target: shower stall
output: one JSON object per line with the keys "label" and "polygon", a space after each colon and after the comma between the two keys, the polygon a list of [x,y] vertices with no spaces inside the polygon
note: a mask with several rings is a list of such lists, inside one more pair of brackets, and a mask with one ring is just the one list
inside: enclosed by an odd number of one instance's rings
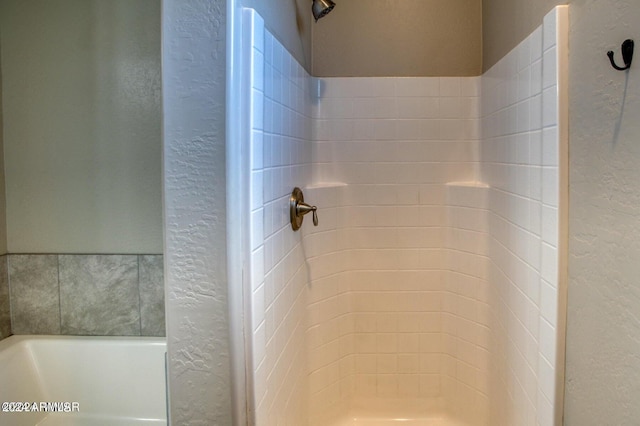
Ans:
{"label": "shower stall", "polygon": [[[239,407],[247,407],[248,424],[303,426],[423,425],[474,426],[559,425],[562,417],[566,275],[567,145],[567,6],[560,6],[548,13],[543,25],[481,77],[317,78],[310,76],[269,31],[254,9],[233,9],[229,91],[228,202],[234,212],[229,218],[229,269],[235,346],[246,376],[235,389]],[[290,196],[295,186],[303,190],[305,203],[317,207],[318,226],[307,215],[297,232],[290,226]]]}

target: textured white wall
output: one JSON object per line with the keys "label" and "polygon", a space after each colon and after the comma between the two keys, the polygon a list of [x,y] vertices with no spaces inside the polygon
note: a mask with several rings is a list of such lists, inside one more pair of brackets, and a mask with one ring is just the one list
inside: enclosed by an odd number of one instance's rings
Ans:
{"label": "textured white wall", "polygon": [[162,10],[163,30],[164,155],[165,268],[170,417],[173,425],[231,425],[231,406],[226,273],[225,151],[225,42],[226,2],[222,0],[164,0]]}
{"label": "textured white wall", "polygon": [[6,181],[8,250],[15,253],[162,253],[161,165],[160,4],[159,0],[129,1],[29,1],[1,0],[0,19],[3,91],[4,143]]}
{"label": "textured white wall", "polygon": [[567,379],[565,421],[566,426],[637,424],[640,417],[640,365],[640,319],[640,289],[637,282],[640,271],[640,140],[640,67],[636,61],[628,74],[612,70],[605,52],[615,50],[617,61],[621,62],[620,43],[628,37],[640,42],[640,4],[637,0],[603,1],[574,0],[571,6],[570,126],[571,133],[570,156],[570,221],[569,296],[567,342]]}

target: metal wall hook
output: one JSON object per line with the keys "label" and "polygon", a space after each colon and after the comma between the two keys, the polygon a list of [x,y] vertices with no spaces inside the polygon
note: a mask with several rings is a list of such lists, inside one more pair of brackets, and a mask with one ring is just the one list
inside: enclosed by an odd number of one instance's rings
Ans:
{"label": "metal wall hook", "polygon": [[616,64],[614,60],[614,51],[608,51],[607,54],[610,60],[611,64],[616,70],[623,71],[628,70],[630,67],[632,62],[634,50],[634,40],[628,39],[623,42],[621,49],[622,55],[625,67],[621,67]]}

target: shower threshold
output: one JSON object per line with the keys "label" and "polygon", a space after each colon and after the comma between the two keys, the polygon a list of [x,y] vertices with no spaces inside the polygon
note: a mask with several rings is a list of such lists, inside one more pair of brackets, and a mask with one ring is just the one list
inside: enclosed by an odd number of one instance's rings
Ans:
{"label": "shower threshold", "polygon": [[463,423],[443,417],[430,417],[432,418],[410,419],[404,418],[388,419],[366,418],[360,418],[341,421],[333,426],[468,426],[467,424]]}
{"label": "shower threshold", "polygon": [[441,408],[443,403],[439,400],[371,398],[373,399],[360,399],[353,404],[346,415],[330,425],[332,426],[473,426],[455,418]]}

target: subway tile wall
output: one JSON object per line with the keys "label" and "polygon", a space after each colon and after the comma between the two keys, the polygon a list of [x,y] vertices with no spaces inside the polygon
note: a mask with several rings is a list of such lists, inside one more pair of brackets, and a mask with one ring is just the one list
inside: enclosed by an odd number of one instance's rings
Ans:
{"label": "subway tile wall", "polygon": [[560,152],[566,141],[560,139],[561,111],[559,96],[565,88],[559,86],[559,76],[567,70],[558,68],[566,57],[567,7],[557,7],[545,17],[543,24],[482,77],[482,178],[491,188],[489,192],[490,265],[491,345],[491,425],[531,424],[554,425],[556,399],[557,373],[556,356],[558,333],[559,297],[558,259],[560,194],[559,190]]}
{"label": "subway tile wall", "polygon": [[488,199],[489,187],[479,182],[452,182],[447,185],[447,214],[448,226],[445,244],[447,256],[447,269],[442,309],[442,344],[441,393],[446,403],[446,409],[468,424],[481,425],[487,424],[489,406],[490,346],[491,339],[489,294],[490,294],[488,241],[490,237],[488,225],[489,207]]}
{"label": "subway tile wall", "polygon": [[[137,336],[164,336],[164,288],[162,255],[22,255],[10,254],[2,257],[0,273],[3,269],[6,282],[0,282],[9,297],[0,299],[5,304],[0,309],[0,314],[2,337],[8,337],[5,333],[9,326],[12,334],[114,335]],[[6,320],[10,311],[10,321]]]}
{"label": "subway tile wall", "polygon": [[[294,186],[306,187],[311,181],[311,107],[310,77],[278,41],[265,29],[263,19],[252,10],[245,9],[243,17],[243,59],[251,71],[246,84],[250,91],[247,124],[250,143],[250,186],[251,200],[248,213],[250,220],[251,315],[253,400],[256,425],[302,425],[307,423],[307,379],[306,312],[308,277],[301,232],[293,232],[289,223],[288,201]],[[308,227],[310,218],[303,224]]]}
{"label": "subway tile wall", "polygon": [[305,223],[302,230],[304,235],[303,244],[305,256],[309,270],[309,285],[307,295],[307,331],[309,386],[309,401],[308,424],[312,426],[331,424],[338,417],[344,414],[348,408],[355,390],[356,356],[354,352],[355,338],[355,320],[352,310],[350,287],[347,271],[349,267],[349,255],[345,238],[345,229],[338,226],[338,211],[343,199],[346,185],[334,182],[308,186],[305,190],[309,201],[322,207],[318,227],[313,227],[309,221]]}
{"label": "subway tile wall", "polygon": [[[445,408],[472,425],[552,424],[553,397],[557,299],[558,192],[557,90],[554,69],[553,15],[524,43],[481,78],[310,78],[264,27],[261,19],[252,11],[245,12],[252,32],[245,33],[247,62],[252,67],[250,100],[251,190],[251,301],[254,390],[257,424],[326,424],[347,411],[349,404],[364,400],[418,399],[426,403],[445,400]],[[293,185],[304,187],[306,201],[319,206],[320,227],[315,228],[306,220],[300,233],[293,233],[288,226],[288,197]]]}
{"label": "subway tile wall", "polygon": [[[339,377],[341,398],[356,401],[396,398],[434,400],[443,395],[443,373],[458,354],[457,347],[463,345],[445,338],[446,315],[442,312],[448,288],[448,251],[445,244],[448,236],[448,182],[476,180],[479,137],[479,78],[334,78],[318,80],[320,101],[314,107],[314,157],[315,179],[345,183],[338,193],[335,246],[343,263],[338,269],[338,300],[349,309],[339,318],[340,332],[340,345],[330,353],[341,356],[339,374],[325,365],[323,370],[311,370],[327,390]],[[328,399],[312,393],[311,399],[328,404]]]}

